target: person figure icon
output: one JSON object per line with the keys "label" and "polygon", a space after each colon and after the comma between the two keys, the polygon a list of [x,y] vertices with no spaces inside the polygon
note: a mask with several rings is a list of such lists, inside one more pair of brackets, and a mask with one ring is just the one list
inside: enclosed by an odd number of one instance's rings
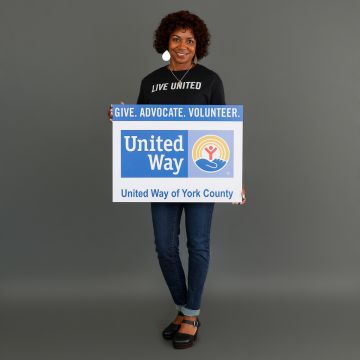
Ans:
{"label": "person figure icon", "polygon": [[205,150],[209,155],[209,161],[212,161],[212,158],[214,153],[217,149],[217,148],[212,146],[211,144],[210,146],[205,148]]}

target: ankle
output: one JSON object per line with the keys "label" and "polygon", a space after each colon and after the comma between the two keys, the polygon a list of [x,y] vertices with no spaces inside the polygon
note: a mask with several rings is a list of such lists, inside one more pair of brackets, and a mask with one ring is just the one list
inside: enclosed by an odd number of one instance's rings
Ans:
{"label": "ankle", "polygon": [[184,315],[180,312],[179,311],[174,321],[173,322],[174,324],[179,325],[180,325],[183,319],[184,319]]}

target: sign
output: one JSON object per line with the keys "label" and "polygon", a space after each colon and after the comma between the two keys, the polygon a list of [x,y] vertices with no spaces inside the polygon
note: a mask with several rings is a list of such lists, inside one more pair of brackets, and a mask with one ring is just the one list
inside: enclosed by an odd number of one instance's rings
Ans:
{"label": "sign", "polygon": [[113,202],[240,202],[242,185],[242,155],[243,109],[242,105],[143,105],[123,104],[113,106]]}

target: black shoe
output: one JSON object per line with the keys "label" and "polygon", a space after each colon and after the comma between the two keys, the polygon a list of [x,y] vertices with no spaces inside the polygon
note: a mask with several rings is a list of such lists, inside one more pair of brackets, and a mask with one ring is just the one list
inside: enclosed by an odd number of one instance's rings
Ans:
{"label": "black shoe", "polygon": [[[182,325],[178,324],[180,325],[175,324],[172,322],[163,330],[162,335],[164,338],[165,339],[169,340],[172,339],[180,327]],[[178,316],[184,316],[182,312],[180,310],[177,315]]]}
{"label": "black shoe", "polygon": [[179,332],[176,332],[173,338],[173,344],[174,348],[178,349],[182,349],[187,348],[193,346],[194,341],[197,339],[198,332],[198,328],[201,326],[200,322],[198,319],[194,321],[187,320],[183,320],[182,323],[186,323],[192,325],[197,328],[196,334],[192,335],[188,334]]}

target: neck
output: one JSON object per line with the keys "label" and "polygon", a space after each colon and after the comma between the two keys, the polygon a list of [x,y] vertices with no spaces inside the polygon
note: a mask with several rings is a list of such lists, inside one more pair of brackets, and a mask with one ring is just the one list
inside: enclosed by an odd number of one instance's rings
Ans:
{"label": "neck", "polygon": [[190,69],[193,65],[192,62],[183,64],[180,64],[173,61],[173,59],[170,59],[170,61],[169,68],[173,71],[177,71],[186,70]]}

